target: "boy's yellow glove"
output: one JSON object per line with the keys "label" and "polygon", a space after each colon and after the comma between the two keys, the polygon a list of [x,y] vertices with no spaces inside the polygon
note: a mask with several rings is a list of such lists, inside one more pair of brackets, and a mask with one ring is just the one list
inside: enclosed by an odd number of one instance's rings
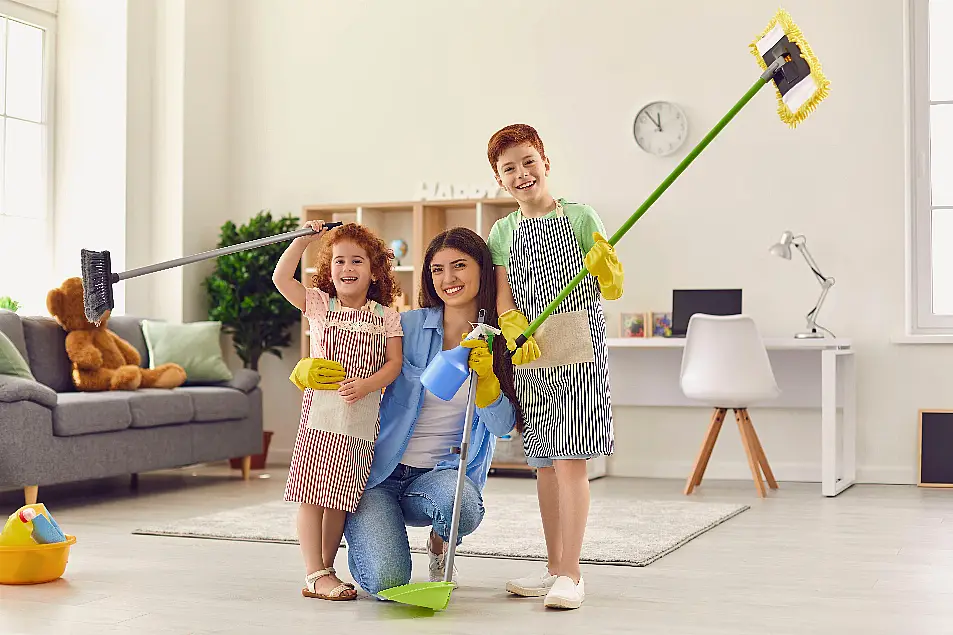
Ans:
{"label": "boy's yellow glove", "polygon": [[[512,351],[516,350],[516,341],[529,326],[527,318],[515,308],[506,312],[499,317],[500,328],[506,340],[508,349]],[[531,336],[527,340],[513,356],[512,361],[514,365],[529,363],[539,358],[540,350],[535,338]]]}
{"label": "boy's yellow glove", "polygon": [[501,393],[500,383],[493,370],[493,356],[486,341],[481,339],[462,340],[462,346],[470,349],[468,364],[469,368],[477,373],[478,379],[475,397],[475,405],[479,408],[484,408],[495,402],[499,397]]}
{"label": "boy's yellow glove", "polygon": [[319,390],[338,390],[340,381],[346,378],[345,370],[341,364],[335,361],[319,358],[304,358],[297,363],[289,379],[301,390],[308,388]]}
{"label": "boy's yellow glove", "polygon": [[598,232],[594,232],[595,243],[585,257],[584,262],[588,271],[598,279],[602,295],[607,300],[615,300],[621,297],[623,292],[623,282],[624,274],[622,266],[617,257],[613,246]]}

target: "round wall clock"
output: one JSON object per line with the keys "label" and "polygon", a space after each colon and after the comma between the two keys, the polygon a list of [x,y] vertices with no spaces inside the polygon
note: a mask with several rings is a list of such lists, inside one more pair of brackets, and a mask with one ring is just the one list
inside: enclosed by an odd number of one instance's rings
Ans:
{"label": "round wall clock", "polygon": [[633,126],[634,137],[639,146],[647,153],[658,156],[665,156],[673,153],[679,149],[687,139],[688,133],[688,121],[683,111],[675,104],[665,101],[655,101],[644,106],[636,116]]}

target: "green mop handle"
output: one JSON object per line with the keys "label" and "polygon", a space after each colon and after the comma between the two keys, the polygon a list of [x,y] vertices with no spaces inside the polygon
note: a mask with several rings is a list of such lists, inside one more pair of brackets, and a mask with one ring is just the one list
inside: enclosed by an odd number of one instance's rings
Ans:
{"label": "green mop handle", "polygon": [[[660,196],[684,171],[734,117],[774,75],[786,60],[779,56],[767,69],[744,95],[680,163],[670,175],[659,185],[645,201],[607,241],[614,246]],[[584,267],[538,317],[529,324],[526,330],[515,340],[516,348],[508,353],[512,357],[542,323],[571,292],[589,273]]]}

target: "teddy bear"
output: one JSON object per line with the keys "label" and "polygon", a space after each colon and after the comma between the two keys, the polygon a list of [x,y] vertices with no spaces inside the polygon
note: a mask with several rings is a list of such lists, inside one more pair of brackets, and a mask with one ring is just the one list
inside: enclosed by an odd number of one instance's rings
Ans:
{"label": "teddy bear", "polygon": [[66,279],[59,288],[53,289],[47,294],[47,307],[50,313],[67,333],[66,340],[66,352],[72,364],[72,380],[78,391],[133,390],[140,388],[174,388],[182,385],[186,379],[186,372],[181,366],[171,363],[161,365],[153,370],[140,368],[141,358],[139,353],[134,347],[107,328],[109,312],[106,313],[98,326],[86,320],[84,309],[84,292],[81,277]]}

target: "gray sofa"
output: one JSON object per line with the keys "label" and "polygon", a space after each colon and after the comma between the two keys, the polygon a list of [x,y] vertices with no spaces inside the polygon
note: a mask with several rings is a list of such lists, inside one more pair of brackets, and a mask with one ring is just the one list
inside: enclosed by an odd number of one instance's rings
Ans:
{"label": "gray sofa", "polygon": [[[0,489],[23,488],[27,504],[35,502],[38,486],[144,472],[241,457],[243,478],[249,479],[250,456],[262,452],[262,399],[258,373],[243,368],[235,371],[231,382],[211,385],[187,385],[171,390],[149,389],[88,393],[76,392],[71,381],[71,364],[66,354],[64,330],[50,317],[22,317],[10,311],[0,310],[0,330],[9,337],[29,364],[36,381],[0,374]],[[144,368],[149,366],[148,351],[141,329],[141,318],[117,316],[109,318],[108,328],[137,348]]]}

